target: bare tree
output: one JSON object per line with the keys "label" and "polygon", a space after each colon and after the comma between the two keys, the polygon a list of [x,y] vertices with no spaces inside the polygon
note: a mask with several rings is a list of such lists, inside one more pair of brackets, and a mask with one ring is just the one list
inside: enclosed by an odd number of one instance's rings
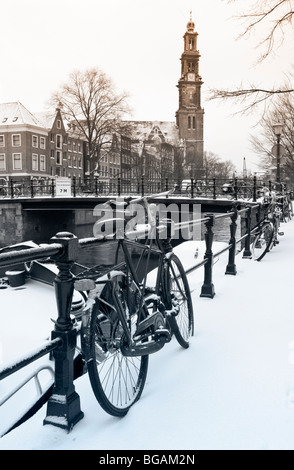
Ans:
{"label": "bare tree", "polygon": [[[292,22],[294,13],[293,4],[293,0],[256,0],[250,7],[250,11],[239,14],[237,18],[242,21],[244,28],[239,37],[246,37],[257,28],[261,25],[266,25],[267,32],[258,45],[264,48],[259,58],[259,62],[263,61],[267,57],[282,44],[288,27],[292,26]],[[246,113],[259,104],[280,95],[292,93],[294,89],[291,84],[292,72],[281,86],[267,89],[262,88],[250,83],[247,87],[242,84],[234,90],[224,89],[214,89],[210,90],[210,99],[224,99],[222,100],[233,99],[242,104],[242,108],[241,112]],[[228,3],[234,3],[240,0],[224,0]]]}
{"label": "bare tree", "polygon": [[217,178],[226,180],[227,179],[231,179],[236,169],[235,165],[229,160],[224,161],[220,159],[220,157],[212,152],[205,152],[204,159],[204,171],[206,179]]}
{"label": "bare tree", "polygon": [[283,122],[283,132],[281,136],[282,155],[281,156],[281,172],[284,180],[294,180],[294,97],[288,94],[280,96],[275,107],[269,109],[260,122],[261,131],[258,137],[254,136],[251,137],[251,142],[254,150],[259,156],[259,168],[269,173],[270,174],[276,167],[277,163],[276,161],[274,148],[276,143],[276,137],[273,130],[273,123],[278,122]]}
{"label": "bare tree", "polygon": [[51,97],[51,102],[63,109],[61,110],[64,117],[79,136],[87,141],[89,159],[96,160],[95,165],[99,162],[99,158],[102,147],[111,144],[113,133],[126,134],[129,132],[127,124],[122,121],[122,117],[130,112],[127,102],[128,93],[116,93],[111,79],[103,72],[96,68],[83,71],[75,71],[70,74],[68,82],[62,85],[60,89]]}

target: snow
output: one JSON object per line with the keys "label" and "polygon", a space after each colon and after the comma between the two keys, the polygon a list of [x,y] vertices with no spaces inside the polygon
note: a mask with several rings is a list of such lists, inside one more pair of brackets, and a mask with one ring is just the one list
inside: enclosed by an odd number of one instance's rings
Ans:
{"label": "snow", "polygon": [[[189,274],[195,317],[195,335],[191,340],[189,349],[183,350],[174,339],[156,354],[151,355],[146,385],[141,398],[123,419],[111,417],[102,410],[95,398],[87,374],[75,381],[75,389],[79,395],[84,416],[69,432],[52,425],[42,425],[46,412],[46,405],[29,420],[0,439],[0,450],[28,449],[39,450],[172,450],[294,450],[294,321],[293,308],[294,220],[281,226],[285,234],[278,245],[260,262],[242,258],[242,252],[236,256],[237,276],[224,274],[229,252],[222,254],[214,265],[213,278],[216,294],[213,299],[200,297],[203,275],[203,267]],[[21,288],[1,290],[1,336],[2,364],[15,359],[47,340],[53,327],[50,317],[56,319],[56,309],[53,289],[45,284],[36,289],[33,302],[30,293],[34,287],[34,281],[29,281]],[[203,241],[182,243],[176,250],[187,269],[203,257]],[[0,399],[20,380],[17,373],[0,383]],[[3,406],[0,410],[0,434],[11,417],[11,407],[2,411]],[[22,395],[13,406],[18,408],[26,403],[25,396],[33,397],[30,389],[22,391]],[[44,363],[50,363],[45,357],[33,364],[33,369]],[[224,245],[218,242],[215,251],[219,251]],[[199,256],[195,261],[194,254],[198,247]]]}

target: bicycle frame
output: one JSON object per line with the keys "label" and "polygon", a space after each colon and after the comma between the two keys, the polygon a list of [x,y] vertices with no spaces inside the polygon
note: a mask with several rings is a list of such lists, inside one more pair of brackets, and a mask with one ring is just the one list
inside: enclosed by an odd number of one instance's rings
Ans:
{"label": "bicycle frame", "polygon": [[[103,273],[102,277],[97,276],[96,281],[92,281],[91,289],[89,293],[90,303],[97,299],[97,285],[104,285],[99,288],[100,295],[105,284],[112,283],[112,300],[123,329],[131,353],[134,345],[134,340],[131,333],[129,322],[132,318],[126,318],[125,309],[120,298],[119,293],[113,280],[115,276],[123,276],[127,282],[126,291],[126,296],[131,295],[129,282],[135,283],[137,295],[139,299],[136,308],[137,319],[136,320],[136,334],[143,329],[142,325],[146,328],[152,325],[156,315],[163,315],[164,320],[166,316],[163,309],[160,313],[155,303],[159,303],[164,287],[162,284],[167,259],[163,241],[160,238],[161,231],[166,229],[166,225],[157,225],[154,211],[154,207],[149,205],[146,198],[142,198],[146,210],[148,214],[148,220],[150,224],[148,227],[148,235],[143,243],[137,240],[142,236],[146,235],[146,228],[135,230],[125,231],[124,238],[118,239],[118,245],[116,251],[116,259],[121,248],[122,249],[124,261],[116,263]],[[155,285],[151,293],[146,286],[147,275],[150,270],[151,260],[151,255],[156,255],[158,259],[156,279]],[[166,341],[158,341],[148,347],[148,352],[142,348],[142,351],[136,351],[137,354],[147,354],[157,351],[164,345]],[[153,300],[157,309],[150,313],[146,304],[148,297]],[[138,262],[135,264],[132,258],[132,249],[141,250]],[[144,270],[142,275],[143,283],[141,283],[138,272],[143,266]],[[81,290],[76,280],[75,284],[76,290]],[[107,238],[112,239],[113,234],[110,234]],[[130,317],[135,313],[130,312]],[[169,326],[166,323],[165,328]]]}

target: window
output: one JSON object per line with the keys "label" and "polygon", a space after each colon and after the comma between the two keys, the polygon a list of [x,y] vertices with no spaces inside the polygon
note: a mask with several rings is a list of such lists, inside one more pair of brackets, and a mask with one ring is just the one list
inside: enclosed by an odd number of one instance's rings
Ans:
{"label": "window", "polygon": [[70,151],[72,151],[71,148],[71,142],[72,141],[68,140],[68,151],[72,152]]}
{"label": "window", "polygon": [[54,160],[54,151],[55,150],[51,149],[50,154],[50,158],[53,158]]}
{"label": "window", "polygon": [[194,115],[193,118],[193,129],[196,129],[196,119]]}
{"label": "window", "polygon": [[6,165],[5,154],[0,154],[0,171],[6,170]]}
{"label": "window", "polygon": [[60,129],[61,129],[61,121],[59,120],[57,120],[57,128]]}
{"label": "window", "polygon": [[32,170],[33,170],[37,171],[38,169],[38,154],[32,154]]}
{"label": "window", "polygon": [[58,134],[56,136],[56,147],[60,149],[62,148],[62,136]]}
{"label": "window", "polygon": [[76,152],[76,142],[73,142],[73,151]]}
{"label": "window", "polygon": [[191,129],[191,118],[189,115],[188,120],[188,129]]}
{"label": "window", "polygon": [[4,135],[0,135],[0,147],[4,147],[5,145],[5,136]]}
{"label": "window", "polygon": [[78,143],[78,152],[81,153],[81,145],[82,144]]}
{"label": "window", "polygon": [[21,135],[19,134],[13,134],[12,137],[12,146],[21,146]]}
{"label": "window", "polygon": [[45,137],[40,137],[40,147],[41,149],[45,149],[46,147],[46,142]]}
{"label": "window", "polygon": [[74,155],[73,160],[73,167],[76,168],[77,166],[76,158]]}
{"label": "window", "polygon": [[72,156],[68,157],[68,166],[71,167],[72,167],[72,157],[70,157]]}
{"label": "window", "polygon": [[60,151],[56,151],[56,163],[57,165],[61,165],[62,163],[62,153]]}
{"label": "window", "polygon": [[14,153],[12,154],[13,164],[13,170],[22,170],[22,158],[21,153]]}
{"label": "window", "polygon": [[52,133],[50,135],[50,141],[53,142],[55,141],[55,135],[56,134]]}
{"label": "window", "polygon": [[34,135],[32,137],[32,147],[37,148],[38,146],[38,137]]}
{"label": "window", "polygon": [[78,167],[81,168],[82,168],[81,159],[82,158],[78,158]]}
{"label": "window", "polygon": [[44,155],[40,155],[40,171],[45,171],[46,169],[46,156]]}

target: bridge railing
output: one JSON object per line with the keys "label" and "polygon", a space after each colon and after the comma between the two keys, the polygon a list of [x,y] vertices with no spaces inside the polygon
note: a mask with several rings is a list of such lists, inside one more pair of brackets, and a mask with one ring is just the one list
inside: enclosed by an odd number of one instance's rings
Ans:
{"label": "bridge railing", "polygon": [[[75,392],[74,380],[77,375],[75,368],[75,353],[78,331],[73,324],[71,316],[71,301],[73,293],[73,275],[71,271],[73,265],[77,259],[81,249],[101,243],[98,239],[93,238],[79,239],[71,233],[62,232],[55,235],[48,244],[44,244],[36,248],[31,248],[0,254],[0,267],[12,266],[17,264],[49,257],[54,261],[58,269],[54,284],[58,316],[51,335],[51,339],[37,351],[27,354],[26,358],[5,366],[0,371],[0,380],[5,378],[50,352],[53,356],[55,362],[54,385],[48,397],[47,412],[44,424],[52,424],[70,430],[83,416],[80,405],[80,396]],[[244,257],[250,258],[250,238],[252,231],[261,220],[260,204],[251,204],[240,209],[234,204],[230,212],[218,215],[206,214],[204,218],[176,224],[178,229],[184,224],[204,224],[205,253],[204,258],[186,271],[188,275],[193,271],[204,266],[204,278],[200,296],[213,298],[215,294],[212,272],[214,258],[228,251],[228,261],[225,274],[233,275],[237,274],[235,259],[237,245],[243,242],[244,250]],[[230,218],[230,232],[228,236],[228,245],[220,250],[214,252],[214,233],[215,219]],[[240,238],[236,238],[237,219],[241,216],[245,219],[245,232]],[[12,428],[20,423],[13,424]]]}
{"label": "bridge railing", "polygon": [[[164,191],[174,190],[174,196],[194,198],[208,198],[212,199],[223,198],[234,200],[242,199],[256,201],[262,188],[266,187],[270,190],[274,189],[280,192],[286,191],[286,185],[283,183],[274,183],[270,181],[264,181],[256,177],[243,179],[236,178],[232,180],[217,178],[208,178],[204,180],[187,179],[179,182],[169,178],[151,180],[143,176],[138,180],[127,180],[119,178],[113,178],[106,180],[96,178],[78,178],[74,177],[70,179],[70,196],[75,197],[99,197],[131,195],[145,195],[157,193]],[[0,182],[0,198],[7,198],[11,199],[20,198],[55,197],[59,195],[57,188],[57,179],[53,178],[39,179],[21,179],[15,180],[11,178],[4,184]]]}

